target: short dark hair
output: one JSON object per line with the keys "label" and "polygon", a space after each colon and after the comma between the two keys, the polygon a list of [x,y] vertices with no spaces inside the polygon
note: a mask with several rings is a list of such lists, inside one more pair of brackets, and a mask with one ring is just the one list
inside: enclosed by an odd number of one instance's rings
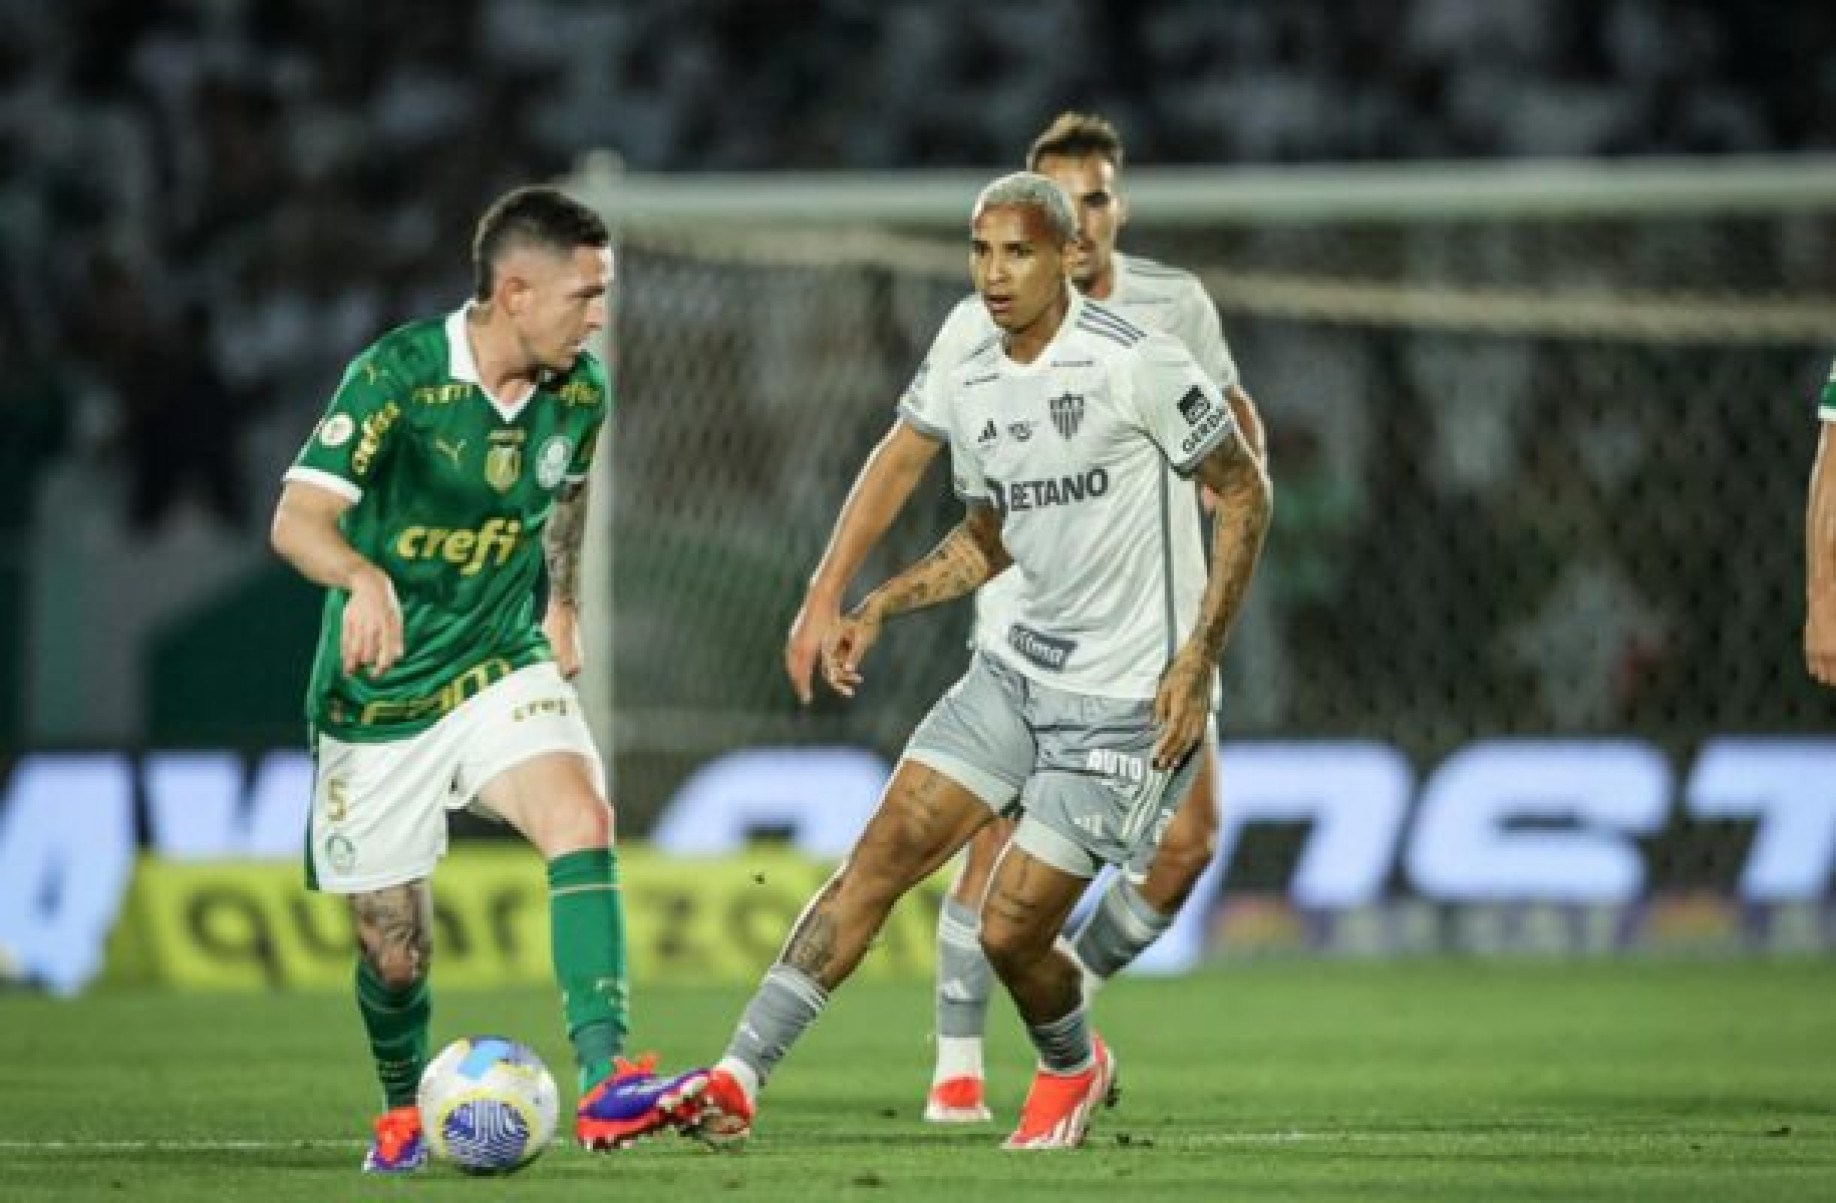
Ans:
{"label": "short dark hair", "polygon": [[476,300],[488,300],[494,288],[494,266],[507,252],[522,246],[534,246],[568,254],[581,246],[607,247],[611,241],[607,226],[596,212],[553,187],[529,186],[514,189],[496,200],[479,219],[472,248]]}
{"label": "short dark hair", "polygon": [[1026,162],[1029,170],[1037,171],[1040,161],[1047,156],[1081,158],[1094,155],[1105,159],[1118,171],[1124,166],[1125,150],[1123,140],[1113,124],[1100,116],[1065,110],[1030,145]]}

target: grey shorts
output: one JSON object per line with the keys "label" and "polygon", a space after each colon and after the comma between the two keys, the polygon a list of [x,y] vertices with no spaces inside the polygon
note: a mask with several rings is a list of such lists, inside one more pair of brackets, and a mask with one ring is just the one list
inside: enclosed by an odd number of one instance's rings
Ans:
{"label": "grey shorts", "polygon": [[1152,753],[1158,734],[1151,700],[1124,700],[1067,692],[1034,681],[979,651],[963,677],[943,696],[914,731],[903,755],[956,781],[1001,814],[1017,803],[1024,813],[1014,839],[1030,855],[1076,877],[1093,877],[1105,863],[1143,872],[1201,763],[1196,752],[1170,772],[1153,769]]}

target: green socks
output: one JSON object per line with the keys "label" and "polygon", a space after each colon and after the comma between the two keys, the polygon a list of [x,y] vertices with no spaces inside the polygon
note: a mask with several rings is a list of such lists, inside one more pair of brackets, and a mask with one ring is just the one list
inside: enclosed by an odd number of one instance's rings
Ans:
{"label": "green socks", "polygon": [[414,1103],[420,1076],[426,1062],[432,993],[424,977],[403,991],[392,991],[374,973],[367,961],[359,958],[355,979],[355,990],[358,1006],[368,1037],[388,1109]]}
{"label": "green socks", "polygon": [[[579,1085],[583,1095],[611,1074],[614,1057],[623,1051],[628,1024],[628,991],[622,904],[617,882],[615,854],[609,849],[591,849],[559,855],[547,867],[550,895],[552,956],[570,1039],[579,1067]],[[403,991],[392,991],[361,958],[355,976],[355,993],[387,1105],[391,1109],[413,1103],[427,1056],[432,992],[424,978]]]}
{"label": "green socks", "polygon": [[579,1069],[579,1089],[583,1095],[611,1075],[614,1057],[623,1051],[628,1025],[628,988],[626,968],[624,919],[614,852],[608,848],[580,850],[555,857],[546,868],[550,894],[552,956],[570,1039]]}

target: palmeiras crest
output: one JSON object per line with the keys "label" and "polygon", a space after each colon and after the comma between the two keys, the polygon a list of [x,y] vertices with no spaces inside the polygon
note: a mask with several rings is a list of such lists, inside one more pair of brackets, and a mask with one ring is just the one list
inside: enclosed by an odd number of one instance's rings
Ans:
{"label": "palmeiras crest", "polygon": [[1081,424],[1085,408],[1084,396],[1068,393],[1050,399],[1048,405],[1053,426],[1064,439],[1069,440],[1074,436]]}

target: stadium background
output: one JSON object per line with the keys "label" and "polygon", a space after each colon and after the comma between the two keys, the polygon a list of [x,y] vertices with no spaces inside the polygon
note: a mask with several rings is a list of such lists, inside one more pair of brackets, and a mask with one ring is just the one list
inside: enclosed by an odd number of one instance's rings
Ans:
{"label": "stadium background", "polygon": [[[1686,0],[1161,4],[585,3],[477,0],[441,12],[360,3],[32,3],[0,1],[0,417],[0,951],[19,980],[72,991],[100,974],[239,988],[342,981],[336,912],[290,919],[301,690],[318,601],[264,547],[275,482],[351,352],[398,319],[453,307],[468,289],[464,248],[479,204],[512,183],[564,176],[605,204],[621,238],[608,511],[598,529],[601,674],[592,684],[627,839],[656,838],[642,920],[657,950],[694,925],[706,955],[667,962],[681,976],[750,974],[800,884],[736,928],[695,892],[737,898],[763,873],[735,857],[687,870],[671,853],[754,833],[832,855],[912,722],[961,665],[966,613],[912,621],[884,644],[862,703],[797,709],[777,667],[781,637],[847,483],[964,279],[957,242],[966,200],[1063,106],[1107,113],[1129,137],[1136,215],[1123,246],[1202,272],[1270,433],[1278,519],[1226,676],[1226,800],[1240,804],[1189,953],[1828,949],[1836,939],[1829,884],[1836,825],[1836,702],[1807,683],[1799,658],[1802,494],[1836,322],[1836,17],[1825,4],[1777,3],[1760,22],[1727,5]],[[925,546],[954,515],[940,488],[903,521],[869,576]],[[528,940],[505,939],[461,969],[483,983],[540,979]],[[498,908],[448,916],[457,931],[510,931],[535,912],[525,879],[511,875]],[[488,894],[498,850],[477,849],[460,879]],[[893,969],[924,969],[921,915]],[[234,904],[199,919],[202,892]]]}

